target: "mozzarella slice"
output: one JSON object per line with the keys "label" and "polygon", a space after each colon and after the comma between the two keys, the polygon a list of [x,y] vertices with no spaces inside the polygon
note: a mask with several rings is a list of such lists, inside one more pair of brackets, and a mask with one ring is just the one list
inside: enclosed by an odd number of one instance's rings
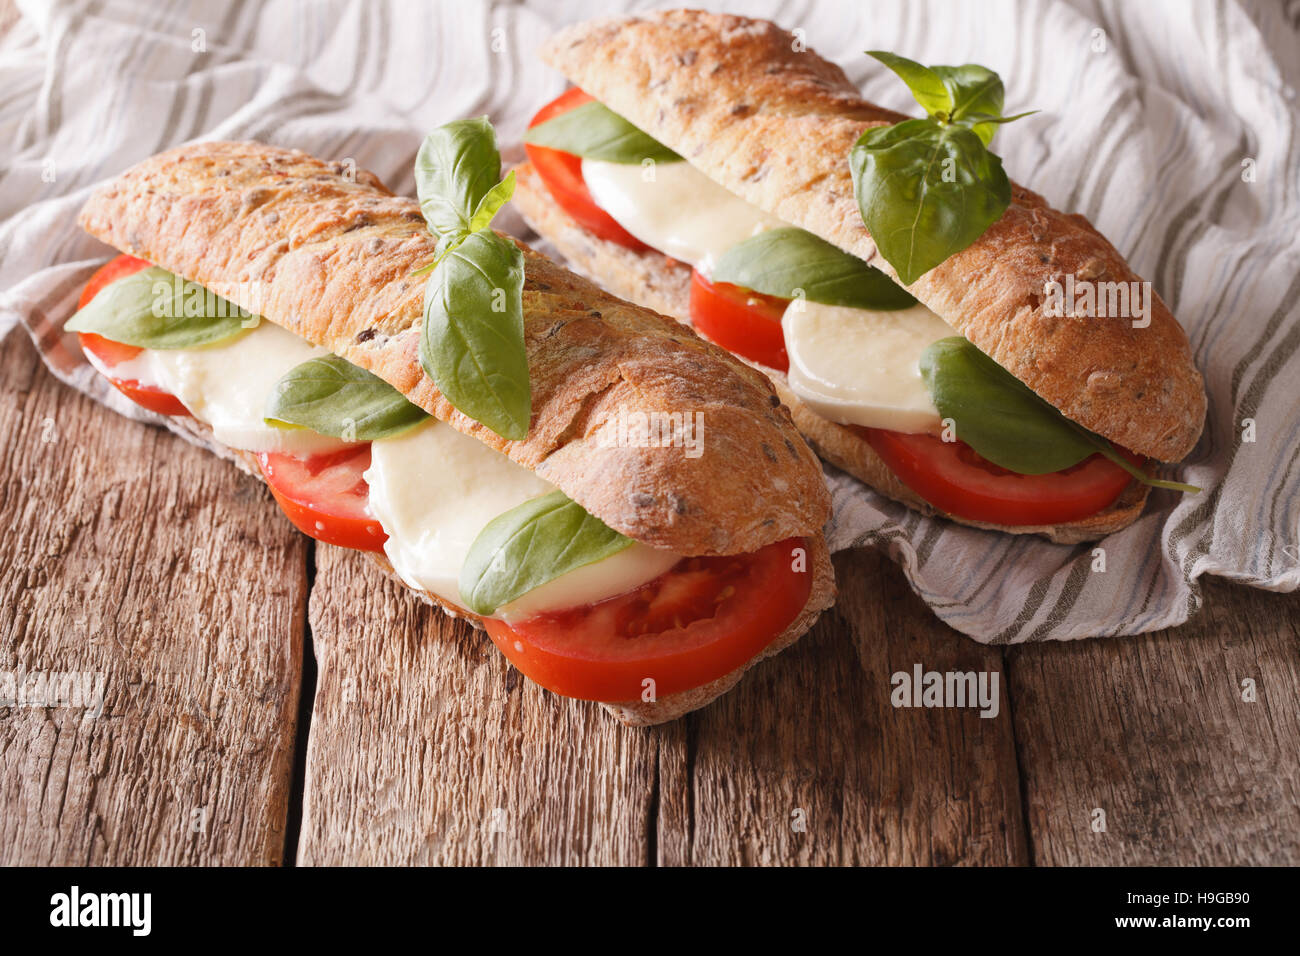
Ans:
{"label": "mozzarella slice", "polygon": [[671,257],[688,263],[707,276],[715,263],[732,246],[763,231],[784,227],[788,224],[737,197],[685,161],[656,164],[650,167],[583,159],[582,173],[596,203],[637,239]]}
{"label": "mozzarella slice", "polygon": [[867,310],[795,300],[788,306],[782,321],[785,343],[790,362],[788,378],[791,389],[810,408],[834,422],[914,433],[939,431],[942,421],[919,371],[920,354],[931,342],[959,334],[929,309],[920,305],[893,311]]}
{"label": "mozzarella slice", "polygon": [[[384,550],[392,566],[407,584],[427,591],[461,608],[465,606],[458,587],[461,568],[478,533],[494,518],[528,500],[555,490],[554,486],[489,447],[443,423],[431,421],[406,433],[373,442],[371,466],[364,476],[370,487],[370,509],[388,535]],[[658,576],[678,562],[681,556],[635,543],[620,553],[560,576],[498,610],[497,615],[507,620],[530,617],[543,611],[582,605],[628,591]]]}
{"label": "mozzarella slice", "polygon": [[586,605],[630,591],[667,572],[683,558],[679,553],[651,548],[639,542],[633,542],[629,547],[604,559],[573,570],[527,593],[498,609],[496,615],[509,623],[535,616],[543,612]]}
{"label": "mozzarella slice", "polygon": [[272,425],[262,417],[276,382],[292,368],[315,357],[331,354],[265,319],[253,329],[233,339],[200,348],[168,350],[148,349],[129,361],[106,368],[88,353],[92,362],[110,377],[137,381],[160,388],[177,397],[198,420],[211,426],[216,439],[227,446],[253,452],[285,452],[302,456],[339,450],[348,443],[307,429]]}

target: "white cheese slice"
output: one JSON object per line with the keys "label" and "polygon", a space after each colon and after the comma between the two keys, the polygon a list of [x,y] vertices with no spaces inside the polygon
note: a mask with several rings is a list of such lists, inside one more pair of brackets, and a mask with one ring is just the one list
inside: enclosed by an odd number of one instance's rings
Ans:
{"label": "white cheese slice", "polygon": [[111,378],[133,380],[160,388],[177,397],[198,420],[211,426],[216,439],[227,446],[253,452],[285,452],[301,456],[336,451],[348,443],[307,429],[276,426],[263,421],[264,412],[275,383],[295,366],[329,352],[264,319],[253,329],[233,339],[200,348],[167,350],[147,349],[131,360],[106,368],[88,353],[92,362]]}
{"label": "white cheese slice", "polygon": [[586,605],[630,591],[664,574],[682,559],[682,554],[653,548],[634,541],[630,546],[611,556],[576,569],[550,581],[498,609],[496,615],[509,623],[535,616],[542,612]]}
{"label": "white cheese slice", "polygon": [[787,309],[782,320],[785,343],[790,362],[788,378],[791,389],[810,408],[834,422],[914,433],[939,431],[942,421],[918,369],[922,351],[933,342],[959,333],[923,305],[892,311],[868,310],[794,300]]}
{"label": "white cheese slice", "polygon": [[[489,447],[443,423],[431,421],[405,433],[373,442],[371,466],[364,476],[370,487],[370,509],[388,535],[384,550],[395,571],[409,585],[427,591],[461,608],[465,606],[458,587],[461,568],[478,533],[494,518],[528,500],[555,490],[554,486]],[[498,610],[497,616],[510,620],[532,616],[543,611],[578,606],[626,592],[662,574],[680,560],[679,555],[636,543],[618,554],[562,575]]]}
{"label": "white cheese slice", "polygon": [[732,246],[761,232],[789,225],[744,201],[686,162],[655,163],[652,167],[582,159],[582,174],[597,204],[636,238],[666,255],[689,264],[707,276],[719,258]]}

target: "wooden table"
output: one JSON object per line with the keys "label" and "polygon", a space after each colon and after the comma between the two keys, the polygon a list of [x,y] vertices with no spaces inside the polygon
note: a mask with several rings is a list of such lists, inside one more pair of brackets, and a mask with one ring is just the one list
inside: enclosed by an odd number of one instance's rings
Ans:
{"label": "wooden table", "polygon": [[[356,555],[312,542],[290,528],[261,484],[168,433],[127,421],[56,382],[19,329],[0,342],[0,433],[5,437],[0,519],[0,671],[87,673],[104,677],[103,715],[75,707],[0,709],[0,864],[614,863],[619,864],[1201,864],[1300,863],[1300,598],[1209,582],[1205,609],[1186,627],[1142,637],[1001,648],[982,646],[939,624],[887,559],[869,550],[836,556],[842,599],[794,649],[754,669],[738,689],[703,711],[661,728],[624,729],[594,705],[561,700],[520,678],[484,637],[421,604]],[[920,662],[926,669],[1000,672],[1003,698],[996,719],[959,709],[894,709],[889,675]],[[1256,700],[1243,700],[1242,680],[1255,681]]]}

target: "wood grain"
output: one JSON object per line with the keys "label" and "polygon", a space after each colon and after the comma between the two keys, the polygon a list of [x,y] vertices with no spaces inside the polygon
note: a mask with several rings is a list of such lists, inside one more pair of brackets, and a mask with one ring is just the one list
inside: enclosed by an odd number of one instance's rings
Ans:
{"label": "wood grain", "polygon": [[660,803],[656,836],[661,864],[1005,864],[1026,862],[1012,726],[1003,689],[999,716],[981,719],[974,709],[904,709],[891,706],[891,675],[920,663],[925,670],[1001,672],[1001,652],[961,638],[933,617],[887,558],[872,550],[838,555],[835,561],[841,596],[839,602],[795,648],[757,668],[737,689],[679,726],[662,731]]}
{"label": "wood grain", "polygon": [[[1300,864],[1300,609],[1296,596],[1254,591],[1213,580],[1206,586],[1206,607],[1185,627],[1152,635],[1017,648],[1008,652],[1015,720],[1035,864],[1167,865]],[[1242,680],[1256,681],[1257,701],[1244,702]],[[1105,811],[1105,832],[1092,829],[1096,809]]]}
{"label": "wood grain", "polygon": [[306,547],[259,485],[227,464],[163,431],[124,419],[60,384],[45,371],[23,331],[17,329],[0,344],[0,434],[4,434],[0,503],[0,607],[0,672],[82,672],[104,678],[103,714],[91,717],[94,707],[0,707],[0,864],[273,864],[283,856],[306,599]]}
{"label": "wood grain", "polygon": [[648,854],[646,836],[655,783],[656,745],[649,731],[624,728],[595,704],[564,700],[523,679],[502,657],[486,636],[424,604],[357,555],[321,545],[310,605],[310,624],[319,673],[309,741],[300,864],[646,864]]}
{"label": "wood grain", "polygon": [[[974,644],[937,621],[886,557],[868,550],[836,556],[841,601],[797,647],[755,669],[732,694],[683,721],[653,729],[624,729],[595,706],[561,700],[520,678],[483,636],[423,605],[357,555],[312,544],[289,528],[259,484],[170,435],[120,418],[52,380],[20,331],[0,344],[0,434],[6,435],[0,505],[0,674],[78,672],[105,676],[105,711],[97,719],[79,707],[0,707],[0,864],[281,863],[294,780],[291,767],[307,620],[320,671],[311,713],[300,842],[289,850],[302,863],[628,864],[1300,863],[1300,599],[1210,582],[1205,608],[1188,626],[1157,635],[1000,649]],[[926,669],[1002,672],[1001,713],[983,720],[973,710],[893,708],[889,675],[919,663]],[[1258,701],[1241,700],[1241,679],[1256,680]],[[1092,832],[1093,809],[1106,810],[1106,832]]]}

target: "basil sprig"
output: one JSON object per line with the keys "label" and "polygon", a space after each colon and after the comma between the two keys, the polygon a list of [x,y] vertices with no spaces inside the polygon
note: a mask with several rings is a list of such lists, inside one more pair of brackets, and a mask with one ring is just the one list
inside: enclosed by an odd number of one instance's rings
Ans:
{"label": "basil sprig", "polygon": [[429,416],[425,411],[407,400],[401,393],[377,376],[337,356],[324,356],[308,360],[290,370],[273,387],[265,412],[267,421],[308,428],[318,433],[351,441],[370,441],[395,435],[412,427]]}
{"label": "basil sprig", "polygon": [[799,296],[813,302],[864,309],[897,310],[916,305],[916,300],[885,274],[811,233],[794,227],[785,227],[762,232],[729,248],[719,260],[712,273],[712,281],[734,284],[763,294],[788,298]]}
{"label": "basil sprig", "polygon": [[646,159],[662,162],[682,161],[680,156],[599,102],[591,101],[552,118],[529,129],[525,135],[525,142],[559,150],[582,157],[622,164],[639,164]]}
{"label": "basil sprig", "polygon": [[527,436],[531,415],[531,397],[522,313],[523,255],[517,245],[489,229],[491,219],[514,192],[514,172],[500,178],[500,157],[492,125],[484,118],[450,122],[428,134],[419,152],[415,169],[418,197],[431,233],[439,239],[434,261],[419,272],[431,272],[424,290],[424,317],[419,350],[422,368],[453,406],[508,440],[520,440]]}
{"label": "basil sprig", "polygon": [[568,572],[611,556],[631,545],[632,540],[613,530],[558,490],[523,503],[490,521],[475,539],[460,571],[459,591],[468,609],[479,615],[490,615],[503,605]]}
{"label": "basil sprig", "polygon": [[256,326],[261,319],[194,283],[185,281],[160,267],[152,266],[111,282],[64,324],[66,331],[98,334],[114,342],[145,348],[173,350],[199,347],[231,339]]}
{"label": "basil sprig", "polygon": [[918,366],[941,417],[954,420],[957,437],[991,462],[1019,474],[1034,475],[1061,471],[1098,452],[1145,485],[1192,493],[1200,492],[1196,486],[1152,478],[1117,452],[1108,441],[1067,418],[963,337],[948,337],[932,343],[923,352]]}
{"label": "basil sprig", "polygon": [[909,59],[882,51],[867,51],[903,79],[928,117],[867,129],[850,152],[849,161],[861,217],[883,257],[890,263],[906,285],[977,240],[1010,204],[1011,186],[998,156],[988,149],[997,125],[1030,115],[1002,116],[1004,89],[998,74],[975,64],[927,67]]}
{"label": "basil sprig", "polygon": [[425,290],[425,323],[421,352],[422,366],[454,406],[508,440],[526,437],[531,411],[531,395],[527,357],[523,342],[522,311],[510,316],[506,310],[510,303],[520,303],[524,276],[522,258],[517,247],[488,230],[472,233],[442,259],[431,275]]}

